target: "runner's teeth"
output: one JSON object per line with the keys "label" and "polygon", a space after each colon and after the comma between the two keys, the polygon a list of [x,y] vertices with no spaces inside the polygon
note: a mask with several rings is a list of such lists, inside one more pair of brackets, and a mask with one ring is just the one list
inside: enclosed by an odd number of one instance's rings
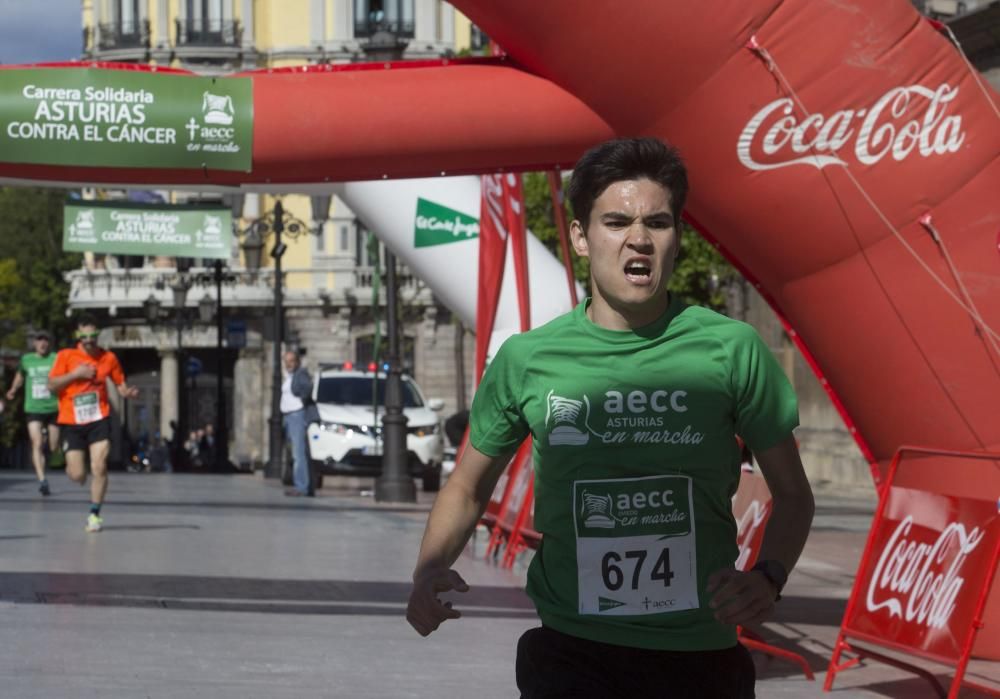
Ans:
{"label": "runner's teeth", "polygon": [[650,272],[650,268],[644,264],[633,263],[626,266],[625,270],[627,274],[631,274],[648,275]]}

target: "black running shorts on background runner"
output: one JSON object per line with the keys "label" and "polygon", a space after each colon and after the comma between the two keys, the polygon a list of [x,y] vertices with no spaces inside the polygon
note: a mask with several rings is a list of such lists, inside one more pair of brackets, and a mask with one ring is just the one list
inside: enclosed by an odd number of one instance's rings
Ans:
{"label": "black running shorts on background runner", "polygon": [[721,650],[693,651],[669,651],[617,646],[574,637],[543,626],[529,630],[521,636],[517,648],[516,679],[521,699],[617,699],[621,697],[642,697],[646,699],[754,699],[755,669],[749,652],[740,644]]}
{"label": "black running shorts on background runner", "polygon": [[97,421],[83,425],[74,425],[60,424],[60,435],[64,452],[79,450],[86,450],[92,444],[110,439],[110,418],[104,418]]}
{"label": "black running shorts on background runner", "polygon": [[41,422],[45,425],[56,425],[57,423],[58,412],[52,412],[48,413],[25,413],[25,423],[37,422]]}

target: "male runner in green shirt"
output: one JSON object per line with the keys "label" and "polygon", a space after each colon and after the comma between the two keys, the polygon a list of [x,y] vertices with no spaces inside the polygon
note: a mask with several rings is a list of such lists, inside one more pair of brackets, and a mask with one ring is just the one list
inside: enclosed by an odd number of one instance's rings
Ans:
{"label": "male runner in green shirt", "polygon": [[33,340],[34,352],[25,354],[21,358],[12,384],[6,395],[8,401],[12,401],[20,388],[24,386],[24,412],[31,445],[31,458],[39,483],[39,492],[46,497],[51,493],[45,473],[46,462],[43,430],[47,427],[50,454],[57,452],[59,445],[59,430],[56,420],[58,412],[57,398],[50,392],[47,385],[49,373],[55,360],[55,354],[50,352],[51,346],[51,336],[46,330],[40,330],[35,333]]}
{"label": "male runner in green shirt", "polygon": [[[440,592],[469,588],[452,567],[472,533],[511,454],[525,437],[532,436],[536,499],[534,525],[544,538],[529,568],[527,588],[543,624],[525,633],[518,644],[516,675],[522,698],[647,696],[652,697],[742,698],[754,696],[754,667],[746,650],[737,643],[736,626],[766,621],[804,545],[813,513],[812,495],[791,432],[798,422],[796,397],[770,352],[751,327],[701,308],[687,306],[666,291],[680,245],[678,228],[687,190],[687,174],[677,152],[654,138],[613,140],[588,151],[574,169],[569,192],[576,218],[570,228],[576,253],[590,258],[592,297],[545,326],[508,339],[494,358],[477,392],[470,417],[470,445],[432,508],[416,565],[407,619],[424,636],[460,613],[438,598]],[[736,528],[730,505],[741,472],[737,434],[752,448],[773,495],[773,511],[756,567],[746,572],[736,571]]]}

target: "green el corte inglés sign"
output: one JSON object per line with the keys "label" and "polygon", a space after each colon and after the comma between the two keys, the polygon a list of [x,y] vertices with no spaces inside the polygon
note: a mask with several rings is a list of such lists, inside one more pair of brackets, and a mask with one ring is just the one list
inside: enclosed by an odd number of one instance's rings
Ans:
{"label": "green el corte ingl\u00e9s sign", "polygon": [[209,169],[250,171],[252,163],[253,105],[251,78],[211,78],[141,71],[73,68],[36,68],[0,70],[0,161],[62,166]]}
{"label": "green el corte ingl\u00e9s sign", "polygon": [[457,242],[477,238],[479,234],[479,221],[472,217],[439,204],[418,197],[415,220],[414,235],[414,248],[427,247]]}
{"label": "green el corte ingl\u00e9s sign", "polygon": [[188,206],[79,201],[64,205],[63,248],[67,251],[87,251],[116,254],[226,259],[230,257],[232,241],[231,209]]}

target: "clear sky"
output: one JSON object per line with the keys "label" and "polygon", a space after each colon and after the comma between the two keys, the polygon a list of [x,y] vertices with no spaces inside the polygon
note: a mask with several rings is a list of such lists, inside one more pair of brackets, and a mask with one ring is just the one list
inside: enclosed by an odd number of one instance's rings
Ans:
{"label": "clear sky", "polygon": [[0,0],[0,63],[11,64],[79,59],[81,53],[82,33],[81,0]]}

